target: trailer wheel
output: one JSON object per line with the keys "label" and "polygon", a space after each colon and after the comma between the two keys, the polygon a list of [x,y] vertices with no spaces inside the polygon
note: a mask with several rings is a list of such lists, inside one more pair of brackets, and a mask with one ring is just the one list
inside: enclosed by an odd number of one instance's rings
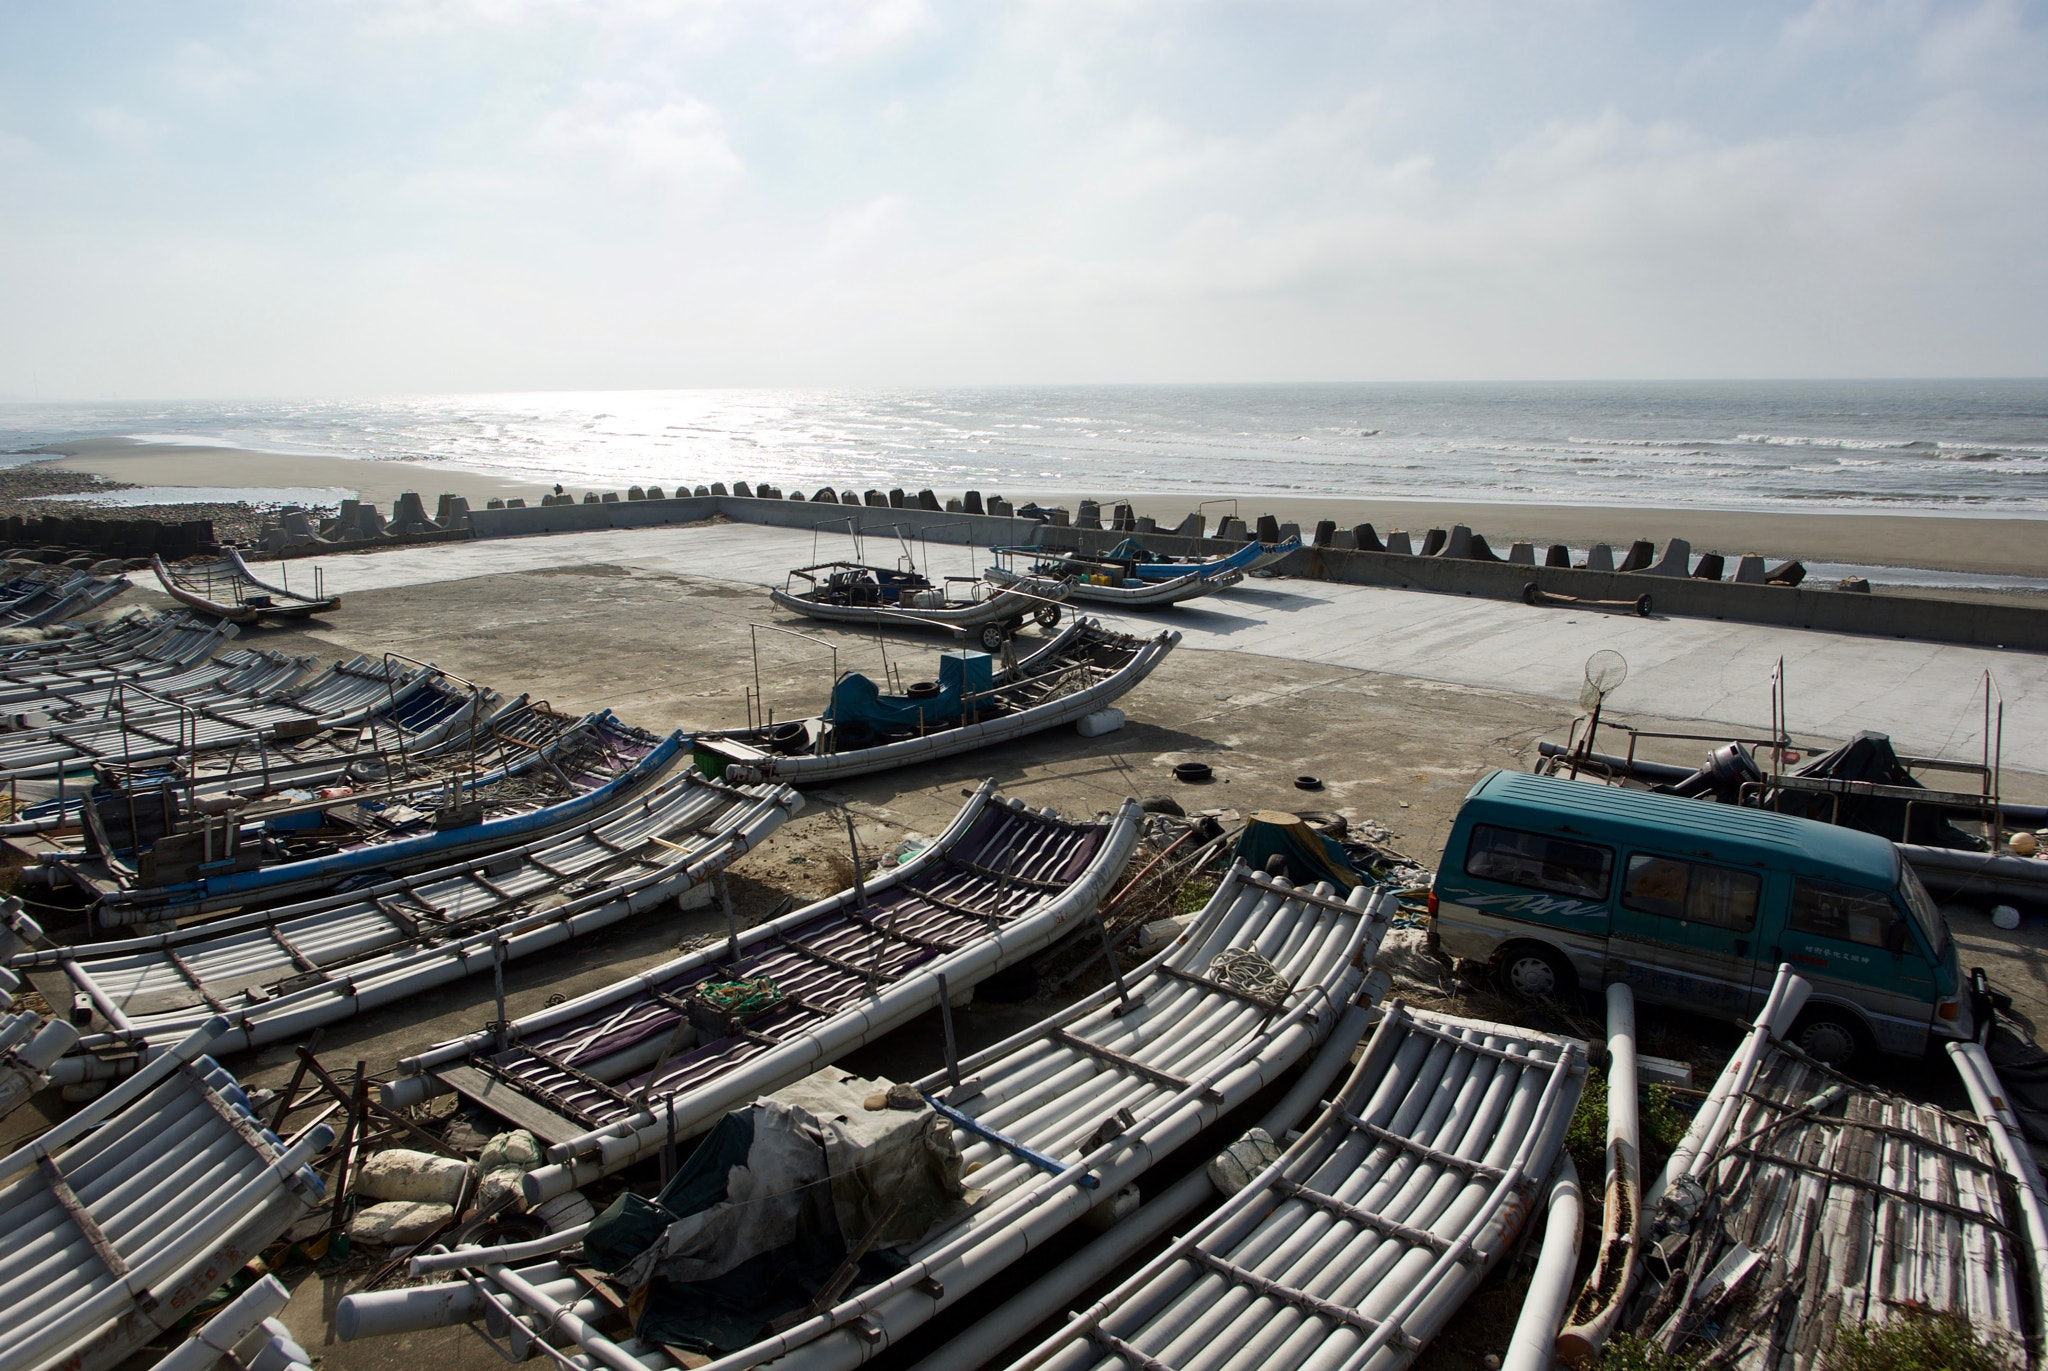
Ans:
{"label": "trailer wheel", "polygon": [[1502,950],[1497,965],[1497,975],[1502,990],[1511,996],[1529,1000],[1563,1000],[1576,989],[1576,975],[1568,960],[1553,948],[1537,942],[1516,942]]}
{"label": "trailer wheel", "polygon": [[1867,1032],[1854,1015],[1840,1009],[1824,1005],[1809,1009],[1801,1015],[1788,1036],[1789,1041],[1810,1056],[1837,1070],[1847,1070],[1868,1051]]}
{"label": "trailer wheel", "polygon": [[1005,625],[992,623],[984,626],[979,632],[979,641],[985,651],[992,654],[999,653],[1008,634]]}
{"label": "trailer wheel", "polygon": [[1047,603],[1038,605],[1034,612],[1035,621],[1042,627],[1049,630],[1055,628],[1061,620],[1062,614],[1061,608],[1058,604]]}

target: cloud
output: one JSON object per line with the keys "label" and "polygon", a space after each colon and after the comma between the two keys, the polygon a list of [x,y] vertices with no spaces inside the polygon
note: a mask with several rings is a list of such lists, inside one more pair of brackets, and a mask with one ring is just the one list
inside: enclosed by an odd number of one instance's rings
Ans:
{"label": "cloud", "polygon": [[921,0],[805,0],[792,6],[790,33],[793,45],[803,59],[818,63],[845,62],[869,57],[892,46],[930,25],[933,20]]}
{"label": "cloud", "polygon": [[711,105],[692,97],[641,104],[632,90],[616,84],[592,83],[576,105],[548,113],[535,128],[532,140],[544,151],[565,156],[590,155],[605,163],[618,178],[630,183],[684,184],[699,187],[718,186],[744,175],[745,167],[728,142],[724,119]]}
{"label": "cloud", "polygon": [[129,149],[139,149],[153,143],[162,129],[161,121],[148,116],[137,114],[121,106],[106,105],[87,108],[81,116],[86,127],[107,142]]}

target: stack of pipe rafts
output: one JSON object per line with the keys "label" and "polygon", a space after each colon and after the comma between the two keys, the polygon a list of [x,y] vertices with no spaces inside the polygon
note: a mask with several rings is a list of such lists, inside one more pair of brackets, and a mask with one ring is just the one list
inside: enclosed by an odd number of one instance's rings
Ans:
{"label": "stack of pipe rafts", "polygon": [[253,753],[264,743],[306,737],[324,731],[358,727],[439,685],[443,674],[430,666],[359,656],[307,680],[271,681],[227,699],[199,705],[153,697],[144,689],[121,693],[89,717],[0,736],[0,775],[11,778],[54,777],[103,761],[130,766],[140,761],[231,750]]}
{"label": "stack of pipe rafts", "polygon": [[[1139,834],[1140,811],[1129,801],[1111,819],[1078,824],[998,798],[987,781],[934,843],[875,879],[623,981],[513,1022],[505,1038],[479,1033],[405,1060],[384,1096],[395,1108],[455,1088],[552,1144],[555,1162],[536,1182],[551,1197],[630,1163],[666,1142],[671,1124],[689,1137],[732,1106],[787,1084],[934,1007],[944,983],[955,995],[1076,928],[1123,869]],[[736,1015],[706,997],[704,986],[763,984],[764,1002]]]}
{"label": "stack of pipe rafts", "polygon": [[318,1123],[287,1146],[261,1124],[235,1080],[203,1054],[228,1025],[216,1019],[167,1048],[134,1075],[0,1163],[0,1365],[15,1371],[103,1371],[158,1336],[311,1210],[323,1188],[308,1163],[333,1141],[333,1129]]}
{"label": "stack of pipe rafts", "polygon": [[341,597],[325,595],[319,587],[309,596],[258,578],[236,550],[228,549],[222,558],[166,564],[159,555],[152,558],[154,572],[168,594],[190,608],[236,623],[249,624],[261,618],[301,619],[338,608]]}
{"label": "stack of pipe rafts", "polygon": [[63,567],[17,575],[0,585],[0,629],[32,629],[63,623],[116,597],[131,584],[123,575],[97,576]]}
{"label": "stack of pipe rafts", "polygon": [[[1385,977],[1366,969],[1395,907],[1392,893],[1361,887],[1340,900],[1323,887],[1303,891],[1236,865],[1190,928],[1152,960],[1049,1019],[908,1086],[822,1073],[719,1123],[656,1202],[623,1200],[597,1222],[524,1246],[415,1257],[416,1272],[466,1268],[461,1282],[346,1297],[335,1326],[343,1339],[490,1318],[526,1341],[543,1336],[616,1371],[705,1364],[723,1371],[769,1363],[812,1371],[855,1366],[997,1279],[1011,1263],[1099,1205],[1122,1213],[1150,1168],[1310,1057],[1358,999],[1384,989]],[[891,1186],[858,1185],[863,1143],[878,1134],[899,1137],[916,1173]],[[597,1261],[646,1294],[634,1300],[633,1328],[570,1269]],[[721,1257],[762,1247],[760,1226],[738,1247],[721,1240],[758,1211],[787,1226],[754,1267],[726,1273]],[[844,1125],[828,1133],[820,1185],[815,1141],[793,1156],[783,1121],[798,1111]],[[763,1211],[751,1201],[778,1188],[754,1183],[753,1168],[769,1178],[787,1171],[817,1203]],[[570,1164],[527,1176],[528,1199],[573,1179]],[[870,954],[851,938],[846,961],[858,986]],[[589,1238],[580,1259],[566,1250]]]}
{"label": "stack of pipe rafts", "polygon": [[[76,1027],[60,1019],[48,1019],[15,1001],[24,980],[17,972],[0,966],[0,1119],[8,1114],[49,1083],[49,1068],[78,1041]],[[23,910],[20,899],[11,897],[0,902],[0,956],[8,956],[25,949],[41,938],[41,929]]]}
{"label": "stack of pipe rafts", "polygon": [[1212,571],[1196,565],[1171,578],[1147,578],[1136,575],[1136,557],[1146,555],[1142,549],[1119,559],[1116,551],[1097,557],[1028,546],[991,548],[996,560],[983,574],[992,585],[1007,587],[1028,585],[1050,578],[1062,578],[1072,585],[1069,594],[1074,599],[1128,609],[1162,608],[1222,591],[1242,581],[1244,573],[1234,567]]}
{"label": "stack of pipe rafts", "polygon": [[[90,779],[82,781],[67,769],[24,779],[18,772],[7,777],[14,810],[0,835],[72,833],[51,839],[52,854],[83,851],[82,812],[90,792],[146,792],[160,822],[168,804],[193,813],[270,799],[306,799],[335,786],[373,790],[512,765],[577,722],[520,697],[509,702],[438,673],[413,673],[411,679],[366,714],[331,728],[297,723],[228,739],[228,745],[180,753],[151,747],[132,757],[94,755],[88,763]],[[77,726],[64,732],[76,739]]]}
{"label": "stack of pipe rafts", "polygon": [[1390,1003],[1347,1084],[1313,1124],[1278,1160],[1202,1223],[1015,1365],[1019,1368],[1099,1371],[1120,1366],[1156,1371],[1206,1371],[1238,1365],[1280,1371],[1387,1371],[1408,1365],[1515,1243],[1530,1217],[1537,1188],[1552,1174],[1585,1077],[1584,1045],[1548,1034],[1418,1011]]}
{"label": "stack of pipe rafts", "polygon": [[831,704],[823,716],[751,728],[699,733],[695,739],[699,765],[715,772],[736,765],[746,775],[767,776],[801,785],[822,783],[945,757],[1024,737],[1101,711],[1138,685],[1181,640],[1178,631],[1147,639],[1108,631],[1093,619],[1081,619],[1014,664],[998,667],[994,659],[982,653],[950,653],[941,658],[938,678],[901,696],[884,694],[866,675],[849,672],[834,685]]}
{"label": "stack of pipe rafts", "polygon": [[703,887],[802,806],[797,792],[777,785],[732,788],[685,769],[641,796],[544,839],[471,856],[446,866],[285,907],[232,916],[152,936],[17,953],[14,971],[59,970],[88,1001],[94,1017],[74,1054],[57,1060],[49,1074],[59,1085],[115,1077],[132,1068],[136,1046],[166,1039],[216,1015],[225,1017],[219,1050],[236,1050],[287,1039],[583,936]]}
{"label": "stack of pipe rafts", "polygon": [[1810,989],[1785,966],[1750,1036],[1723,1072],[1659,1180],[1647,1192],[1643,1288],[1627,1306],[1624,1323],[1654,1347],[1739,1371],[1810,1371],[1829,1362],[1844,1332],[1914,1314],[1961,1317],[1975,1336],[2018,1364],[2040,1345],[2039,1280],[2048,1251],[2040,1175],[2011,1122],[1988,1062],[1973,1043],[1950,1047],[1980,1117],[1973,1119],[1861,1086],[1810,1060],[1783,1041]]}
{"label": "stack of pipe rafts", "polygon": [[1027,619],[1050,629],[1061,619],[1060,602],[1067,598],[1072,582],[1060,577],[1022,577],[1000,587],[977,578],[946,577],[936,584],[918,572],[897,571],[848,562],[833,562],[791,570],[789,588],[770,590],[774,604],[810,618],[842,624],[936,628],[964,634],[994,652]]}
{"label": "stack of pipe rafts", "polygon": [[95,793],[85,812],[85,848],[94,860],[66,865],[83,887],[100,898],[99,921],[109,927],[162,921],[271,902],[321,890],[366,873],[415,871],[547,835],[611,809],[654,783],[684,755],[685,739],[679,732],[665,738],[622,724],[607,711],[592,715],[542,748],[501,768],[466,774],[460,772],[364,791],[339,786],[337,795],[276,796],[264,804],[183,807],[174,785]]}

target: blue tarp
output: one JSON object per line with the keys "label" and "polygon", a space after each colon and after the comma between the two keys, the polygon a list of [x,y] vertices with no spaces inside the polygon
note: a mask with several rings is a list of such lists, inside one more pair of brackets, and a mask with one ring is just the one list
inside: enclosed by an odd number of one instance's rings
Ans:
{"label": "blue tarp", "polygon": [[963,712],[963,695],[988,692],[993,681],[993,659],[986,653],[948,654],[940,658],[939,694],[925,699],[884,695],[869,677],[851,672],[838,683],[824,718],[837,724],[864,724],[878,734],[915,730],[957,720]]}

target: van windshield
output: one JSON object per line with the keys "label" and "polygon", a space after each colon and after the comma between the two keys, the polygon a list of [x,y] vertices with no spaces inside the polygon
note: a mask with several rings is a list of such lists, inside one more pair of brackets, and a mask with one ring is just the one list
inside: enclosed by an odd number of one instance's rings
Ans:
{"label": "van windshield", "polygon": [[1899,892],[1937,961],[1947,954],[1949,940],[1949,930],[1944,917],[1912,867],[1901,858],[1899,864],[1900,875]]}

